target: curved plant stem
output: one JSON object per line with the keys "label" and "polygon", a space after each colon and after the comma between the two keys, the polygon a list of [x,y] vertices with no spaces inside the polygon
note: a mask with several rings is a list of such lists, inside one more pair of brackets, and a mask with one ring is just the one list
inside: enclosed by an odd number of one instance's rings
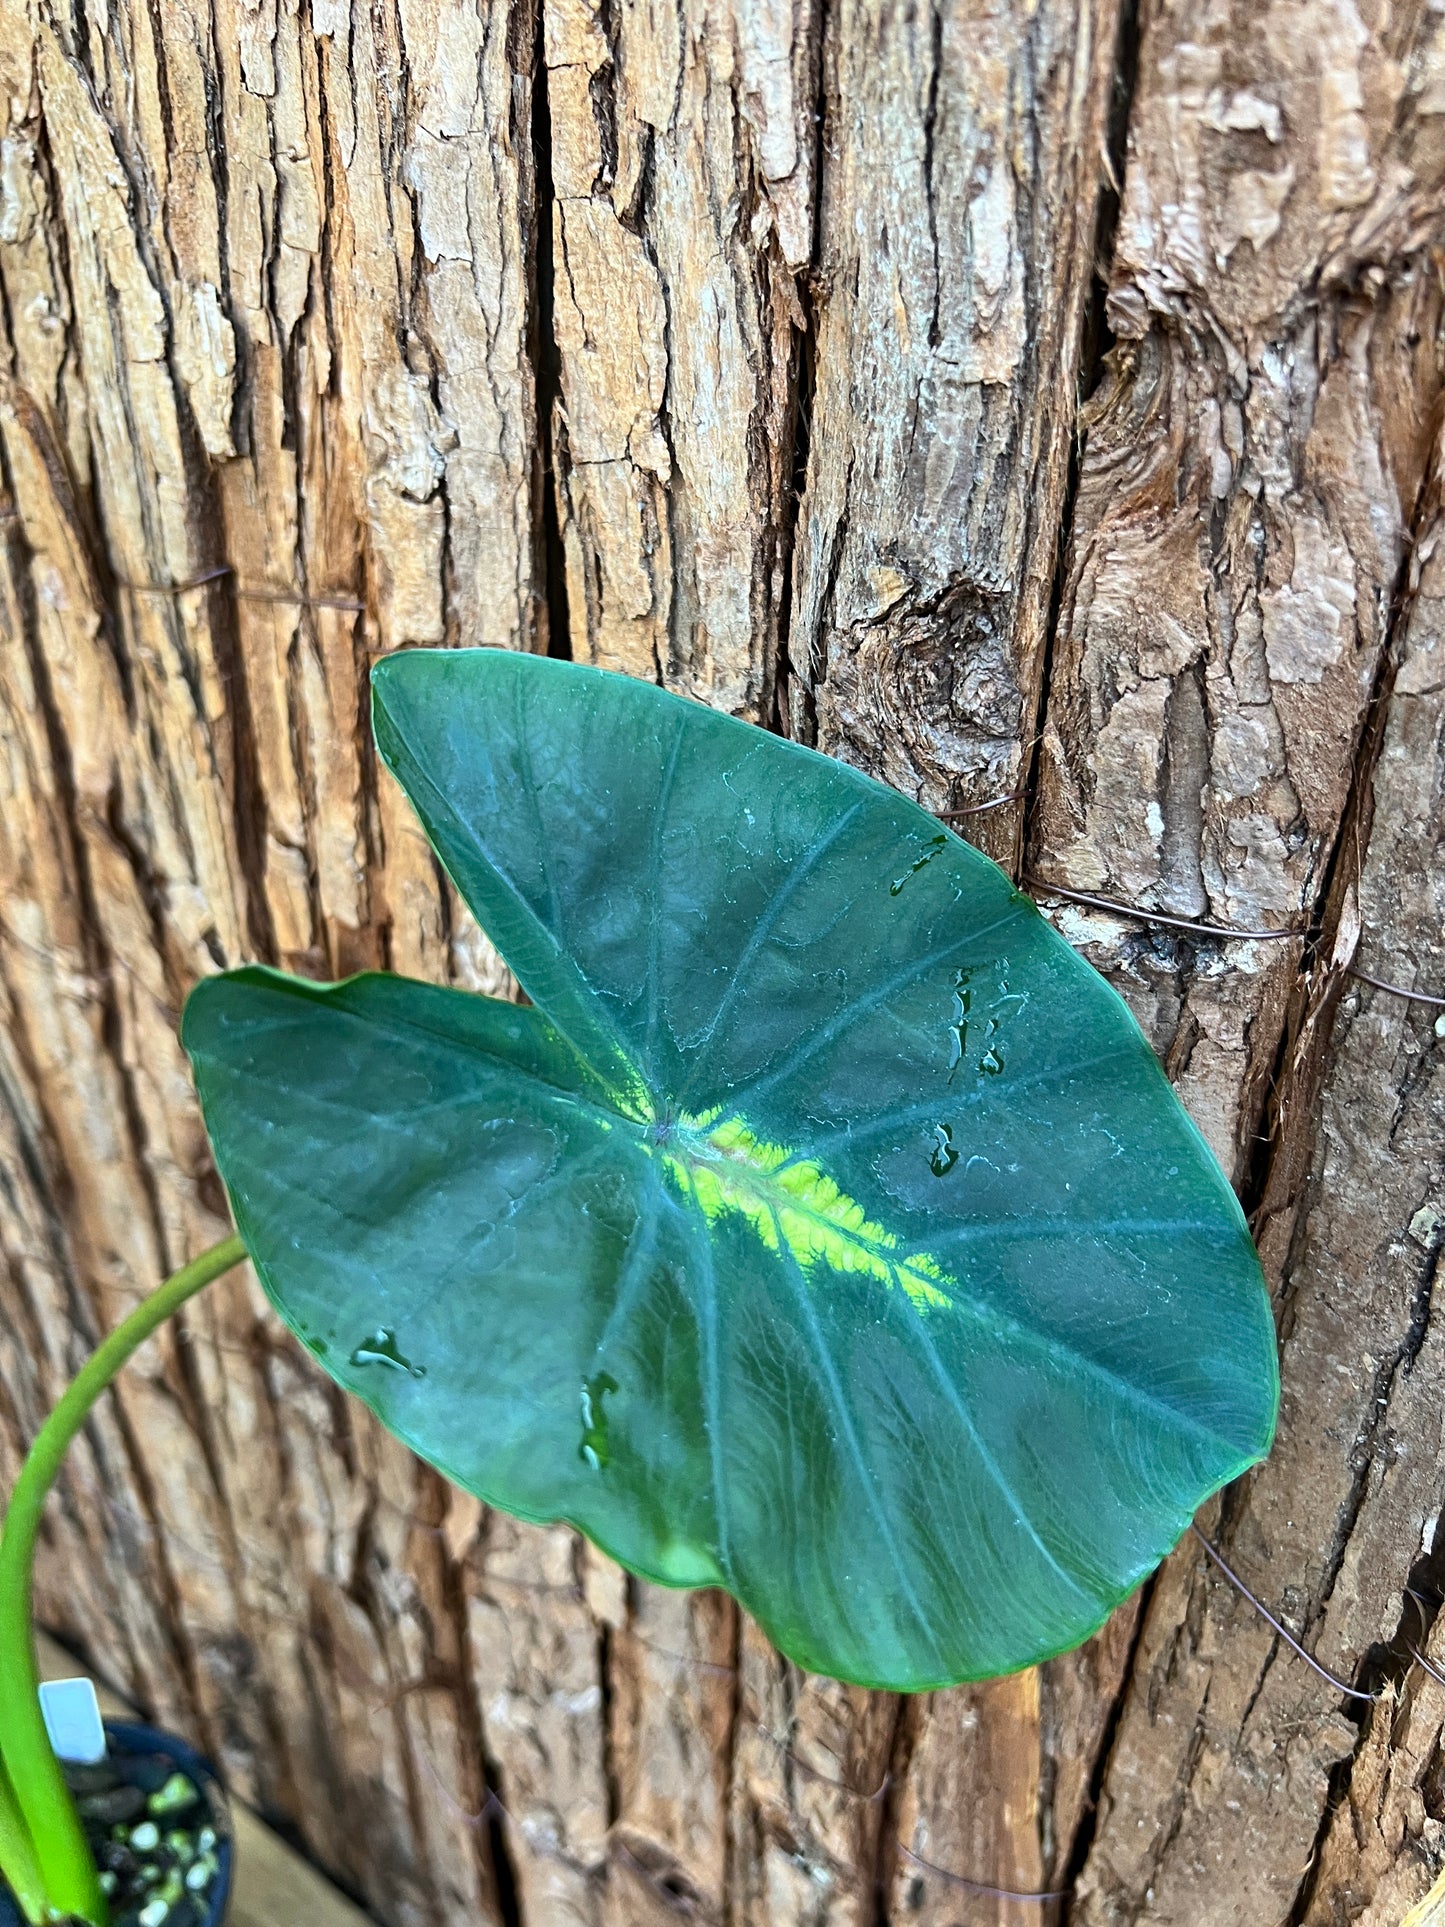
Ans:
{"label": "curved plant stem", "polygon": [[[44,1504],[66,1450],[100,1396],[141,1343],[192,1296],[246,1256],[242,1240],[233,1236],[213,1247],[174,1274],[138,1306],[102,1344],[77,1375],[37,1435],[16,1482],[0,1539],[0,1756],[37,1862],[50,1918],[75,1917],[96,1927],[106,1927],[107,1906],[76,1812],[49,1741],[39,1704],[31,1598],[34,1552]],[[15,1876],[7,1859],[5,1871],[13,1886]]]}
{"label": "curved plant stem", "polygon": [[4,1771],[0,1766],[0,1869],[27,1922],[37,1927],[48,1919],[49,1911],[44,1886],[30,1833]]}

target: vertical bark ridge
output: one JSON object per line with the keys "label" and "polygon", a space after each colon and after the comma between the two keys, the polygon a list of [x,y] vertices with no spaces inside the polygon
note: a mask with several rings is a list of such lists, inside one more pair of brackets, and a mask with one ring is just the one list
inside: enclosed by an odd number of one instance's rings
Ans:
{"label": "vertical bark ridge", "polygon": [[[1302,46],[1289,22],[1239,21],[1252,82],[1231,89],[1224,16],[1197,54],[1169,8],[1149,13],[1110,312],[1117,340],[1109,386],[1094,406],[1043,747],[1039,868],[1062,883],[1162,909],[1255,926],[1301,919],[1317,895],[1346,801],[1348,773],[1384,642],[1382,618],[1399,567],[1439,379],[1435,296],[1424,263],[1434,154],[1403,94],[1379,99],[1377,122],[1346,112],[1318,166],[1281,151],[1275,173],[1254,166],[1310,115],[1320,88],[1365,101],[1374,71],[1394,71],[1395,49],[1379,37]],[[1066,932],[1120,979],[1228,1170],[1242,1176],[1300,951],[1286,944],[1200,956],[1186,985],[1153,940],[1090,913],[1064,915]],[[1182,753],[1209,760],[1201,824],[1178,813],[1199,808],[1167,774]],[[1230,987],[1237,969],[1255,986],[1246,1000]],[[1186,699],[1202,672],[1206,712]]]}
{"label": "vertical bark ridge", "polygon": [[[1374,1373],[1372,1408],[1362,1421],[1351,1454],[1351,1472],[1317,1588],[1316,1616],[1341,1605],[1359,1622],[1376,1603],[1372,1641],[1360,1657],[1357,1680],[1383,1700],[1360,1718],[1354,1750],[1337,1765],[1305,1878],[1300,1883],[1291,1919],[1313,1923],[1336,1917],[1341,1908],[1382,1920],[1413,1897],[1409,1845],[1421,1859],[1441,1843],[1420,1826],[1419,1788],[1428,1762],[1418,1757],[1422,1739],[1434,1750],[1445,1717],[1445,1696],[1432,1704],[1428,1675],[1417,1667],[1411,1646],[1429,1649],[1440,1600],[1431,1491],[1437,1488],[1441,1457],[1387,1499],[1381,1474],[1408,1436],[1399,1418],[1416,1376],[1432,1374],[1432,1306],[1440,1249],[1429,1200],[1431,1170],[1409,1172],[1412,1116],[1433,1105],[1430,1062],[1412,1065],[1390,1094],[1386,1144],[1403,1159],[1406,1179],[1425,1177],[1424,1214],[1401,1226],[1405,1247],[1421,1248]],[[1439,570],[1433,564],[1441,532],[1440,447],[1417,515],[1407,580],[1398,607],[1377,713],[1362,759],[1326,936],[1338,971],[1366,944],[1418,945],[1405,866],[1435,864],[1438,833],[1432,822],[1443,777],[1433,664],[1439,653]],[[1358,1075],[1355,992],[1340,976],[1320,987],[1315,1026],[1327,1053],[1295,1107],[1323,1119],[1323,1143],[1315,1150],[1317,1167],[1344,1113],[1352,1072]],[[1285,1262],[1293,1316],[1308,1315],[1301,1302],[1319,1258],[1310,1219],[1319,1212],[1318,1172],[1296,1173],[1297,1157],[1271,1200],[1276,1214],[1299,1214]],[[1377,1513],[1391,1509],[1384,1529],[1391,1537],[1413,1526],[1418,1535],[1413,1557],[1396,1546],[1389,1574],[1395,1589],[1379,1601],[1334,1598],[1348,1562],[1358,1559],[1360,1541],[1379,1536]],[[1368,1844],[1362,1855],[1357,1837],[1346,1853],[1341,1814]],[[1265,1233],[1273,1247],[1284,1246],[1283,1224]],[[1402,1589],[1425,1585],[1424,1603]],[[1417,766],[1407,773],[1400,765],[1408,758]]]}
{"label": "vertical bark ridge", "polygon": [[1122,0],[1117,13],[1117,37],[1110,78],[1109,99],[1102,164],[1095,186],[1095,220],[1089,293],[1083,319],[1069,453],[1058,518],[1048,612],[1033,703],[1021,741],[1021,781],[1011,871],[1016,877],[1032,844],[1039,797],[1042,721],[1048,707],[1054,648],[1067,580],[1081,475],[1084,428],[1095,393],[1105,379],[1107,358],[1113,343],[1107,316],[1107,299],[1126,169],[1128,132],[1139,68],[1140,0]]}
{"label": "vertical bark ridge", "polygon": [[560,426],[557,416],[561,393],[561,358],[555,323],[555,253],[556,195],[552,164],[552,125],[543,8],[538,5],[533,52],[533,174],[536,196],[536,232],[530,345],[539,429],[537,460],[539,482],[537,521],[539,549],[538,572],[544,586],[547,654],[570,660],[572,639],[555,449]]}
{"label": "vertical bark ridge", "polygon": [[[840,6],[822,181],[817,385],[795,570],[792,652],[797,706],[817,708],[817,742],[938,810],[988,800],[1021,788],[1038,691],[1074,416],[1119,9],[1115,4],[1037,10],[1026,17],[983,6],[941,4],[916,14]],[[1018,806],[977,818],[969,833],[1007,862],[1017,856]]]}
{"label": "vertical bark ridge", "polygon": [[798,335],[803,321],[794,281],[810,259],[816,134],[809,122],[818,26],[810,3],[783,15],[749,7],[644,13],[593,9],[578,0],[553,0],[544,10],[554,192],[554,318],[561,365],[554,443],[574,656],[662,680],[742,715],[766,719],[772,708],[784,590],[780,557],[788,516]]}
{"label": "vertical bark ridge", "polygon": [[[30,741],[31,773],[46,806],[42,832],[60,866],[71,906],[70,933],[94,1003],[93,1039],[105,1061],[106,1098],[114,1107],[139,1177],[139,1193],[156,1252],[163,1265],[165,1231],[155,1185],[146,1164],[146,1133],[122,1047],[116,962],[108,949],[79,818],[74,771],[42,648],[23,529],[15,528],[7,541],[7,608],[12,646],[23,652],[26,674],[22,679],[35,732]],[[112,1430],[149,1534],[165,1611],[152,1623],[188,1687],[195,1688],[194,1662],[180,1612],[181,1590],[161,1532],[152,1481],[124,1400],[112,1406]],[[0,963],[7,990],[7,1037],[16,1052],[21,1078],[39,1095],[41,1128],[49,1142],[47,1155],[36,1142],[25,1160],[27,1185],[65,1190],[68,1174],[57,1171],[55,1128],[43,1116],[48,1081],[40,1053],[29,1043],[25,1000],[14,995],[4,961]],[[63,1329],[79,1335],[82,1352],[90,1349],[103,1326],[94,1304],[81,1287],[58,1226],[48,1248],[59,1268],[56,1283]],[[47,453],[52,473],[61,466],[40,422],[29,412],[30,431]],[[44,950],[21,937],[22,953],[28,960],[46,962]],[[7,1095],[17,1125],[20,1095],[12,1089]],[[60,1376],[79,1361],[67,1346]],[[17,730],[8,740],[17,749],[24,733]],[[42,1357],[45,1348],[37,1345],[31,1356]],[[8,462],[4,480],[13,487]],[[5,930],[12,943],[18,933]],[[59,1387],[47,1387],[48,1399]]]}
{"label": "vertical bark ridge", "polygon": [[[104,1324],[176,1254],[214,1237],[216,1198],[173,1037],[177,1004],[197,973],[259,951],[305,969],[344,970],[376,956],[366,932],[387,919],[398,964],[480,977],[488,962],[477,943],[446,944],[432,861],[366,760],[363,668],[368,650],[473,627],[483,577],[492,636],[527,633],[532,510],[521,502],[508,566],[506,462],[530,475],[529,391],[515,342],[528,204],[502,181],[517,84],[503,45],[513,9],[439,47],[424,18],[376,18],[355,34],[345,11],[193,17],[180,7],[124,16],[117,40],[66,39],[40,14],[8,13],[0,44],[10,119],[3,252],[11,389],[1,425],[28,549],[22,563],[73,775],[76,844],[89,868],[114,1017],[108,1045],[94,1004],[11,967],[21,1029],[59,1048],[69,1007],[83,1020],[68,1054],[37,1066],[82,1251]],[[455,1773],[462,1761],[436,1711],[401,1706],[380,1746],[367,1704],[409,1669],[375,1655],[411,1635],[405,1607],[379,1579],[356,1595],[383,1602],[370,1617],[348,1598],[347,1514],[387,1478],[406,1486],[409,1462],[385,1441],[336,1437],[336,1410],[284,1350],[256,1353],[257,1300],[231,1285],[196,1310],[182,1376],[145,1360],[121,1393],[135,1465],[111,1481],[119,1514],[156,1523],[138,1558],[105,1561],[94,1507],[89,1549],[58,1546],[49,1571],[97,1575],[63,1593],[92,1647],[112,1621],[131,1635],[103,1658],[134,1687],[176,1723],[208,1731],[237,1784],[290,1815],[324,1859],[404,1920],[492,1917],[464,1830],[429,1825],[414,1792],[418,1737]],[[9,914],[48,938],[75,885],[36,876],[24,844],[39,793],[18,797],[6,873]],[[356,260],[393,205],[407,363],[399,368],[377,309],[389,283]],[[480,158],[494,180],[492,249],[447,193]],[[149,1576],[194,1661],[176,1671],[141,1608]],[[501,307],[489,329],[467,323],[473,265],[490,260]],[[374,608],[364,624],[303,600],[366,583]],[[134,1088],[129,1143],[104,1139],[126,1108],[105,1084],[107,1060]],[[235,567],[232,587],[153,595],[222,561]],[[392,38],[380,67],[406,84],[356,80],[373,33]],[[381,1528],[358,1542],[362,1561],[398,1561]],[[11,651],[5,669],[20,715],[30,700]],[[193,1425],[203,1429],[213,1476],[198,1479]],[[491,455],[476,379],[497,402]],[[502,131],[496,141],[468,118],[476,98]],[[521,582],[510,632],[497,583]],[[447,140],[460,145],[439,176],[424,165]],[[167,1596],[161,1543],[176,1571]]]}
{"label": "vertical bark ridge", "polygon": [[[1254,1686],[1242,1709],[1239,1751],[1259,1762],[1293,1752],[1290,1799],[1232,1801],[1228,1824],[1195,1817],[1196,1838],[1183,1844],[1197,1868],[1205,1840],[1216,1919],[1245,1904],[1247,1870],[1287,1860],[1279,1838],[1287,1829],[1304,1877],[1280,1881],[1270,1899],[1293,1922],[1348,1918],[1393,1924],[1427,1885],[1444,1841],[1430,1802],[1423,1804],[1445,1699],[1418,1667],[1404,1639],[1434,1650],[1433,1531],[1441,1475],[1432,1290],[1438,1255],[1438,1078],[1434,1078],[1433,1013],[1358,987],[1344,975],[1363,940],[1381,948],[1398,946],[1427,969],[1439,959],[1429,903],[1442,779],[1438,690],[1438,491],[1433,486],[1415,540],[1410,596],[1402,607],[1393,691],[1384,695],[1377,753],[1347,838],[1317,968],[1288,1060],[1279,1146],[1265,1199],[1271,1208],[1262,1237],[1284,1312],[1287,1430],[1274,1460],[1232,1496],[1223,1530],[1267,1597],[1288,1599],[1287,1612],[1326,1664],[1368,1690],[1384,1688],[1381,1703],[1331,1715],[1329,1691],[1307,1683],[1256,1621],[1233,1630],[1227,1652],[1231,1672],[1246,1670],[1240,1644],[1252,1648]],[[1215,1596],[1190,1642],[1198,1652],[1215,1651],[1237,1608]],[[1336,1349],[1345,1330],[1368,1350],[1358,1381],[1341,1376]],[[1091,1868],[1094,1908],[1086,1918],[1115,1918],[1118,1895],[1103,1909],[1097,1888],[1113,1869]],[[1136,1728],[1120,1767],[1135,1776],[1150,1740]],[[1188,1892],[1186,1867],[1157,1865],[1152,1881]],[[1237,1786],[1234,1761],[1224,1766],[1212,1731],[1211,1780]],[[1433,1587],[1418,1623],[1401,1588],[1408,1582]],[[1308,1774],[1303,1748],[1334,1725],[1334,1751],[1322,1750]],[[1261,1583],[1261,1553],[1276,1584]],[[1368,1186],[1374,1209],[1352,1195]]]}

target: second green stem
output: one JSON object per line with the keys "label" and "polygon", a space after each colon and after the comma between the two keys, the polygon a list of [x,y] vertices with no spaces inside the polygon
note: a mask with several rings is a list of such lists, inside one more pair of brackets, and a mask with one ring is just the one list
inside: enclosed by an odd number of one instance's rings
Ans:
{"label": "second green stem", "polygon": [[129,1314],[81,1369],[37,1435],[16,1482],[0,1539],[0,1756],[32,1840],[47,1898],[57,1918],[71,1916],[99,1927],[107,1920],[107,1907],[81,1826],[47,1733],[40,1708],[32,1610],[32,1578],[35,1548],[45,1502],[69,1445],[100,1396],[141,1343],[192,1296],[247,1256],[241,1238],[232,1236],[213,1247],[174,1274]]}

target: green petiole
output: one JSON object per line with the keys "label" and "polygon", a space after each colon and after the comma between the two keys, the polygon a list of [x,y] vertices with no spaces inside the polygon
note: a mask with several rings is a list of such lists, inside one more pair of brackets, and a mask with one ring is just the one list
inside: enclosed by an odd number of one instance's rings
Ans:
{"label": "green petiole", "polygon": [[247,1256],[241,1239],[233,1235],[178,1270],[136,1308],[102,1344],[77,1375],[37,1435],[16,1482],[0,1538],[0,1869],[30,1922],[76,1919],[93,1927],[107,1927],[108,1909],[75,1808],[49,1741],[39,1703],[32,1609],[32,1579],[35,1547],[45,1502],[69,1445],[97,1401],[138,1347],[187,1300]]}
{"label": "green petiole", "polygon": [[30,1834],[4,1770],[0,1766],[0,1870],[27,1922],[36,1927],[51,1918],[44,1885]]}

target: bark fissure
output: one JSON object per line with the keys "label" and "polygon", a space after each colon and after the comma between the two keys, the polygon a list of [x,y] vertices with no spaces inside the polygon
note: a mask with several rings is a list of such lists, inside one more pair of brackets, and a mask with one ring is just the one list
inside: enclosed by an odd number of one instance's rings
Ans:
{"label": "bark fissure", "polygon": [[873,1911],[866,1927],[895,1927],[891,1893],[898,1874],[897,1840],[908,1766],[914,1741],[916,1723],[907,1697],[897,1697],[881,1787],[879,1824],[867,1888],[873,1898]]}
{"label": "bark fissure", "polygon": [[488,1745],[482,1712],[465,1658],[470,1643],[465,1571],[441,1538],[441,1527],[448,1509],[448,1500],[440,1474],[430,1478],[434,1516],[431,1522],[440,1575],[441,1603],[449,1621],[450,1658],[442,1684],[455,1703],[464,1799],[469,1831],[472,1835],[479,1884],[494,1891],[500,1927],[527,1927],[520,1886],[507,1833],[508,1823],[504,1774]]}
{"label": "bark fissure", "polygon": [[[797,589],[798,535],[802,517],[817,379],[818,308],[823,245],[822,194],[815,191],[811,202],[807,259],[795,281],[797,311],[792,340],[793,359],[789,373],[789,409],[785,424],[785,489],[773,563],[778,576],[778,644],[773,709],[769,724],[777,733],[811,745],[816,739],[816,718],[806,666],[800,671],[794,660],[793,618]],[[810,144],[813,181],[823,178],[829,113],[828,65],[831,37],[835,29],[836,0],[818,0],[811,52],[812,68],[811,125],[804,133]]]}
{"label": "bark fissure", "polygon": [[561,391],[561,360],[554,319],[554,229],[556,198],[552,169],[552,129],[542,0],[536,0],[532,140],[533,168],[536,196],[536,241],[528,345],[535,386],[539,432],[537,454],[536,522],[540,554],[537,561],[546,623],[546,654],[571,660],[572,643],[565,560],[558,503],[556,417]]}
{"label": "bark fissure", "polygon": [[1086,432],[1091,401],[1103,378],[1107,357],[1113,343],[1107,320],[1106,299],[1123,190],[1129,117],[1138,76],[1140,0],[1123,0],[1118,13],[1102,165],[1096,185],[1089,296],[1082,315],[1078,373],[1072,409],[1078,424],[1071,435],[1064,485],[1060,504],[1036,702],[1027,719],[1018,823],[1015,877],[1027,867],[1034,844],[1040,768],[1041,722],[1050,701],[1054,645],[1064,597],[1081,473],[1081,443]]}
{"label": "bark fissure", "polygon": [[1045,1854],[1045,1865],[1050,1868],[1050,1884],[1066,1895],[1060,1906],[1059,1927],[1072,1927],[1075,1890],[1094,1840],[1103,1790],[1113,1744],[1128,1695],[1133,1688],[1135,1671],[1154,1582],[1151,1578],[1141,1590],[1138,1611],[1119,1681],[1106,1709],[1090,1768],[1086,1793],[1075,1829],[1065,1851],[1052,1860]]}
{"label": "bark fissure", "polygon": [[50,771],[69,858],[81,939],[100,1010],[99,1037],[113,1068],[121,1119],[151,1230],[161,1278],[174,1269],[167,1246],[165,1223],[155,1176],[149,1161],[147,1129],[124,1048],[116,973],[99,910],[88,848],[82,831],[70,746],[55,700],[34,606],[29,564],[23,536],[17,531],[10,539],[19,563],[16,573],[23,642],[50,761]]}
{"label": "bark fissure", "polygon": [[[1324,1852],[1338,1815],[1348,1807],[1355,1771],[1373,1735],[1376,1721],[1390,1723],[1396,1696],[1417,1657],[1410,1647],[1427,1644],[1441,1605],[1445,1563],[1433,1543],[1411,1568],[1402,1591],[1402,1612],[1392,1634],[1362,1655],[1353,1681],[1359,1689],[1378,1695],[1376,1706],[1347,1706],[1343,1711],[1360,1726],[1357,1744],[1333,1769],[1315,1837],[1286,1925],[1301,1927],[1310,1917],[1325,1867]],[[1367,1483],[1397,1373],[1410,1371],[1426,1339],[1439,1257],[1438,1245],[1431,1253],[1422,1272],[1411,1313],[1410,1327],[1388,1367],[1386,1383],[1376,1394],[1373,1421],[1355,1447],[1356,1475],[1325,1571],[1331,1590],[1365,1501]],[[1413,1620],[1416,1640],[1406,1640]]]}
{"label": "bark fissure", "polygon": [[[87,1426],[87,1444],[103,1474],[108,1455],[105,1428],[114,1425],[126,1470],[135,1487],[149,1550],[156,1561],[163,1608],[158,1629],[192,1694],[197,1680],[195,1655],[186,1635],[183,1592],[176,1576],[146,1458],[121,1398],[113,1394],[106,1413],[93,1415]],[[47,1208],[43,1213],[48,1258],[60,1285],[68,1335],[80,1342],[62,1346],[61,1358],[64,1369],[73,1371],[98,1342],[99,1328],[93,1305],[88,1303],[68,1247],[59,1213]],[[58,1197],[50,1169],[54,1161],[34,1140],[6,1077],[0,1072],[0,1088],[13,1129],[10,1139],[24,1160],[30,1193],[47,1206],[53,1198],[63,1207],[63,1190]],[[46,1321],[28,1291],[16,1293],[31,1335],[30,1358],[44,1358]],[[31,1089],[43,1088],[35,1074],[33,1053],[27,1050],[24,1029],[15,1019],[12,1005],[9,1037],[30,1077]],[[83,1544],[89,1536],[71,1493],[63,1487],[58,1500],[75,1541]],[[13,1407],[14,1435],[23,1449],[28,1447],[45,1407],[28,1424],[17,1403]],[[12,1191],[7,1201],[17,1218],[19,1200]],[[213,1745],[213,1734],[202,1733],[203,1742]]]}
{"label": "bark fissure", "polygon": [[[1350,763],[1350,783],[1337,833],[1325,853],[1318,885],[1302,935],[1299,981],[1290,1020],[1282,1029],[1270,1077],[1267,1119],[1237,1187],[1256,1239],[1263,1240],[1271,1212],[1287,1210],[1296,1202],[1299,1159],[1309,1155],[1309,1141],[1289,1146],[1291,1157],[1283,1157],[1284,1119],[1298,1104],[1312,1110],[1327,1066],[1333,1010],[1344,985],[1337,969],[1330,968],[1349,900],[1347,893],[1362,869],[1372,818],[1370,788],[1384,736],[1388,706],[1395,687],[1403,633],[1413,606],[1419,548],[1438,513],[1439,479],[1433,469],[1425,469],[1420,477],[1396,574],[1389,588],[1384,642],[1362,713]],[[1288,1266],[1278,1300],[1282,1331],[1289,1317]],[[1445,408],[1444,388],[1435,397],[1436,436]],[[1309,1008],[1316,969],[1323,970],[1316,1009]],[[1353,947],[1341,961],[1346,966],[1353,961]]]}

